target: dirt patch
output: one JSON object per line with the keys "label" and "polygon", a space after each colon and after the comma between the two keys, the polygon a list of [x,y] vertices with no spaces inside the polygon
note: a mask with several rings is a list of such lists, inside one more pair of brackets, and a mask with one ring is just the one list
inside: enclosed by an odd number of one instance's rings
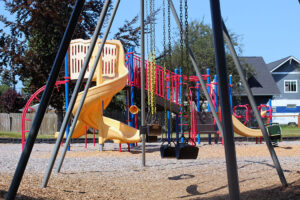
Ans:
{"label": "dirt patch", "polygon": [[[200,147],[198,159],[192,160],[160,159],[159,144],[147,148],[147,167],[141,167],[141,152],[140,147],[133,148],[131,152],[125,152],[119,153],[116,146],[108,147],[108,151],[100,152],[94,148],[86,149],[75,146],[72,151],[67,153],[67,159],[64,164],[62,173],[58,174],[53,172],[47,188],[42,189],[41,184],[45,169],[38,166],[45,166],[50,156],[52,145],[47,146],[38,146],[33,153],[32,162],[37,168],[30,167],[25,173],[19,190],[17,199],[228,199],[228,185],[223,145],[204,145]],[[300,199],[300,174],[299,170],[300,160],[300,144],[288,143],[282,143],[276,151],[289,184],[288,188],[283,189],[266,146],[247,143],[236,144],[241,199]],[[0,198],[4,198],[12,178],[14,170],[4,172],[0,170]],[[1,165],[6,163],[0,159]],[[37,150],[44,147],[43,151]]]}

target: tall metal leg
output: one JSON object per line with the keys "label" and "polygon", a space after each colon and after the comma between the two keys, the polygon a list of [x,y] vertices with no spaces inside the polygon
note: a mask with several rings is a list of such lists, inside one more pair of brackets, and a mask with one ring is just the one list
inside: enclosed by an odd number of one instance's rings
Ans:
{"label": "tall metal leg", "polygon": [[[53,168],[55,160],[57,156],[63,136],[70,118],[78,93],[83,81],[86,70],[94,48],[95,47],[98,36],[104,21],[104,18],[107,12],[109,6],[110,0],[106,0],[96,27],[95,31],[91,40],[91,43],[86,56],[81,70],[72,95],[67,111],[65,116],[54,148],[53,149],[52,153],[44,178],[42,182],[42,188],[46,187]],[[70,133],[69,136],[71,135]]]}
{"label": "tall metal leg", "polygon": [[114,11],[113,9],[112,15],[105,33],[100,47],[97,53],[97,55],[88,79],[82,96],[77,110],[75,115],[73,121],[70,131],[69,135],[64,146],[62,154],[59,161],[58,166],[56,171],[59,172],[63,163],[65,157],[66,151],[67,153],[67,148],[70,143],[72,136],[73,135],[75,126],[79,116],[87,94],[94,74],[96,70],[98,62],[99,62],[101,54],[103,49],[110,30],[112,24],[117,10],[120,2],[120,0],[117,0],[115,4]]}
{"label": "tall metal leg", "polygon": [[[218,127],[223,138],[223,130],[222,126],[215,109],[213,103],[207,90],[203,90],[205,96],[211,109],[211,111]],[[193,66],[195,70],[201,86],[202,88],[206,88],[206,84],[205,84],[198,67],[193,53],[189,46],[187,45],[190,61],[191,59]],[[186,36],[181,25],[177,14],[174,6],[172,0],[168,0],[174,17],[179,29],[182,30],[181,32],[183,40],[186,42]]]}
{"label": "tall metal leg", "polygon": [[260,115],[259,111],[258,111],[256,103],[251,90],[246,79],[239,60],[233,45],[230,38],[229,34],[225,25],[223,21],[222,23],[223,27],[223,33],[225,40],[227,43],[232,57],[244,88],[247,94],[250,104],[255,115],[257,121],[262,132],[273,161],[281,182],[284,187],[287,187],[287,182],[285,178],[284,174],[279,161],[268,134]]}
{"label": "tall metal leg", "polygon": [[[229,136],[229,138],[227,138],[227,142],[229,141],[229,146],[228,142],[225,146],[226,158],[228,164],[227,165],[227,170],[228,168],[231,170],[228,170],[233,177],[233,180],[238,180],[235,152],[234,144],[233,140],[232,123],[231,126],[231,134],[226,134],[227,136],[224,135],[223,132],[224,130],[228,131],[228,127],[223,129],[221,124],[219,120],[212,102],[208,93],[207,90],[203,90],[205,96],[211,109],[213,115],[216,121],[216,123],[221,133],[223,138]],[[198,67],[194,56],[192,51],[189,47],[187,43],[186,44],[186,45],[188,49],[189,56],[192,62],[194,68],[198,77],[202,88],[206,88]],[[232,189],[230,189],[232,196],[236,197],[236,199],[239,199],[239,190],[238,181],[235,183],[230,179],[229,187],[231,188],[235,188],[236,190],[234,193]],[[172,11],[173,15],[180,30],[182,30],[176,11],[172,2],[172,0],[168,0],[170,4]],[[183,30],[181,32],[184,40],[186,41],[186,36]],[[231,152],[234,154],[230,155],[228,154],[230,153],[227,152]],[[224,86],[228,87],[228,83],[227,85],[225,84]],[[225,76],[226,81],[227,79],[226,74]],[[231,115],[229,118],[231,119]],[[228,146],[229,147],[229,151],[228,150]],[[230,112],[227,113],[231,113],[231,110]],[[230,106],[227,107],[230,108]],[[228,88],[227,91],[228,93]]]}
{"label": "tall metal leg", "polygon": [[48,106],[53,89],[61,67],[70,42],[77,23],[78,19],[83,7],[85,0],[77,0],[73,11],[62,40],[53,65],[44,91],[42,96],[41,101],[36,114],[32,125],[29,133],[27,141],[23,150],[19,161],[12,181],[6,198],[9,199],[14,199],[18,190],[21,181],[31,153],[35,141],[41,124],[45,113]]}
{"label": "tall metal leg", "polygon": [[214,40],[215,55],[216,61],[216,66],[218,78],[220,89],[220,100],[222,119],[224,131],[224,142],[226,161],[229,192],[230,199],[240,199],[240,195],[238,174],[236,156],[234,139],[233,134],[233,130],[231,110],[229,95],[229,88],[227,72],[225,52],[223,35],[222,24],[222,20],[219,0],[210,0],[211,12],[212,24]]}
{"label": "tall metal leg", "polygon": [[145,166],[146,164],[145,151],[145,138],[146,130],[145,125],[146,127],[145,112],[145,67],[145,57],[144,44],[145,46],[144,37],[144,0],[142,0],[140,1],[141,17],[140,21],[141,31],[141,125],[142,143],[142,166]]}

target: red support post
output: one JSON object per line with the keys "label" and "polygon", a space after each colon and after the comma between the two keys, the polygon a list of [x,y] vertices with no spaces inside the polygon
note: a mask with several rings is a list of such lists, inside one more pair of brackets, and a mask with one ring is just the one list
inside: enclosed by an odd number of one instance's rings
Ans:
{"label": "red support post", "polygon": [[87,148],[87,125],[85,125],[85,148]]}
{"label": "red support post", "polygon": [[130,144],[128,142],[128,152],[130,152]]}

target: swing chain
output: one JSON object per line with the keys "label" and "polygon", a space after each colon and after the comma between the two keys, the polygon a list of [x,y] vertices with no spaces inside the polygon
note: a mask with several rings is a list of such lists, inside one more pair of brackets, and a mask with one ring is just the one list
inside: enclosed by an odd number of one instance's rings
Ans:
{"label": "swing chain", "polygon": [[[165,22],[166,24],[165,19],[165,1],[167,0],[163,0],[163,41],[164,55],[166,52],[166,29]],[[164,60],[165,62],[165,57],[167,56],[164,56]]]}
{"label": "swing chain", "polygon": [[185,26],[186,44],[186,54],[185,58],[186,64],[187,85],[187,91],[186,89],[187,95],[187,111],[188,119],[189,133],[189,137],[190,139],[191,119],[191,108],[189,96],[189,75],[190,75],[188,63],[189,60],[188,55],[188,47],[189,39],[188,35],[189,31],[188,18],[188,5],[187,0],[185,0]]}
{"label": "swing chain", "polygon": [[166,99],[167,97],[166,92],[167,94],[166,79],[166,63],[164,63],[164,124],[166,137],[167,139],[167,101]]}
{"label": "swing chain", "polygon": [[[180,29],[180,45],[181,59],[180,58],[181,62],[181,64],[180,62],[181,67],[183,67],[183,56],[184,58],[183,53],[183,36],[182,38],[183,29]],[[180,24],[182,28],[183,25],[183,5],[182,0],[180,0]]]}

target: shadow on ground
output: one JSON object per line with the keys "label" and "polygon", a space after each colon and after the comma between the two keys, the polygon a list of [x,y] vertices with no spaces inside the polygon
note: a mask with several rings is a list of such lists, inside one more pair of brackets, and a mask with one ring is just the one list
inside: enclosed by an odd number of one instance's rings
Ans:
{"label": "shadow on ground", "polygon": [[[44,200],[44,198],[34,198],[29,196],[21,195],[17,195],[15,199],[26,200]],[[5,199],[7,192],[8,191],[2,190],[0,190],[0,199]]]}
{"label": "shadow on ground", "polygon": [[[242,192],[240,195],[241,199],[256,199],[254,200],[261,199],[282,199],[296,200],[300,199],[300,179],[297,180],[297,181],[290,183],[288,187],[287,188],[283,188],[279,186],[272,186],[255,190],[248,191],[246,192]],[[219,190],[223,189],[227,187],[227,185],[222,186],[218,188],[216,188],[210,191],[200,191],[200,190],[197,185],[191,185],[186,188],[186,191],[189,195],[178,197],[178,199],[195,199],[193,200],[199,199],[204,200],[202,199],[210,200],[229,199],[229,195],[220,195],[207,198],[201,196],[209,193]]]}

